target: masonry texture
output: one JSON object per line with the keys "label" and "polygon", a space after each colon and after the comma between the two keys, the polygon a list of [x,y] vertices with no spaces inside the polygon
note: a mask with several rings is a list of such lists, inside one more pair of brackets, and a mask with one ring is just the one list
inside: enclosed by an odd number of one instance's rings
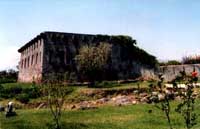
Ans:
{"label": "masonry texture", "polygon": [[[143,75],[153,78],[154,74],[154,65],[150,64],[137,60],[137,57],[142,55],[137,53],[137,51],[141,51],[141,49],[134,47],[136,41],[129,37],[117,36],[98,35],[80,34],[69,33],[53,32],[43,32],[23,46],[18,50],[21,54],[19,65],[19,71],[18,82],[30,82],[35,81],[39,82],[43,80],[46,75],[52,73],[70,73],[70,77],[79,81],[83,79],[82,75],[77,69],[76,62],[74,58],[78,54],[81,47],[85,45],[97,45],[103,42],[106,42],[112,45],[111,59],[107,65],[106,74],[102,75],[103,79],[107,80],[122,79],[135,78]],[[143,51],[141,53],[146,56],[148,55],[147,59],[155,58],[153,56],[149,55]],[[123,44],[124,41],[127,44]]]}
{"label": "masonry texture", "polygon": [[191,74],[193,71],[194,70],[198,73],[198,77],[200,73],[200,64],[187,64],[185,65],[175,65],[161,66],[160,68],[160,72],[163,73],[163,74],[165,81],[171,81],[176,78],[177,75],[180,75],[180,72],[184,70],[186,73],[186,74],[191,75]]}

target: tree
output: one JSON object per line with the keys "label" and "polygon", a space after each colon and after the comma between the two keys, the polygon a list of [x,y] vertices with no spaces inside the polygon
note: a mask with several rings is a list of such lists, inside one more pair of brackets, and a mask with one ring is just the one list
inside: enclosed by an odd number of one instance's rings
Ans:
{"label": "tree", "polygon": [[5,71],[0,71],[0,83],[16,82],[17,80],[17,78],[18,72],[12,69],[7,70],[9,71],[3,70]]}
{"label": "tree", "polygon": [[183,94],[183,92],[179,92],[179,94],[182,98],[182,102],[179,104],[178,105],[176,109],[174,110],[179,113],[183,116],[183,117],[185,121],[184,121],[187,128],[187,129],[191,129],[193,126],[197,124],[197,120],[198,116],[195,112],[195,104],[196,96],[194,94],[194,83],[196,83],[198,79],[197,77],[197,73],[194,68],[194,70],[191,74],[191,76],[184,76],[184,77],[186,81],[186,90]]}
{"label": "tree", "polygon": [[[186,75],[185,69],[182,71],[181,71],[179,76],[178,76],[172,81],[173,85],[173,92],[176,92],[179,94],[176,94],[182,98],[180,103],[177,106],[175,110],[175,111],[179,113],[183,116],[185,125],[187,129],[191,129],[193,126],[197,124],[198,113],[197,115],[196,112],[195,103],[196,97],[194,93],[194,84],[198,81],[197,74],[198,74],[195,70],[190,74],[192,75]],[[170,115],[171,110],[170,101],[173,97],[173,96],[170,97],[170,94],[167,93],[169,92],[165,92],[163,88],[163,80],[160,74],[159,79],[160,79],[158,82],[159,92],[164,94],[164,99],[158,103],[160,105],[156,105],[157,108],[162,110],[167,118],[168,124],[170,128],[171,129],[172,129],[172,127]],[[179,82],[186,84],[185,90],[183,92],[180,88],[179,90],[177,83],[181,83]],[[150,88],[154,88],[153,85],[150,85]],[[150,91],[153,91],[153,89],[150,89]],[[172,94],[176,95],[174,93]]]}
{"label": "tree", "polygon": [[49,78],[45,80],[42,86],[43,88],[43,92],[44,94],[47,98],[48,105],[50,109],[51,113],[53,117],[54,125],[55,129],[61,129],[61,119],[62,109],[65,99],[66,95],[67,95],[72,92],[72,89],[68,87],[66,83],[63,83],[63,75],[56,74],[52,74],[47,76]]}
{"label": "tree", "polygon": [[79,70],[82,74],[86,75],[89,81],[91,86],[93,85],[94,81],[98,79],[97,74],[99,77],[98,73],[100,73],[104,70],[107,63],[111,54],[111,49],[112,45],[108,43],[101,43],[97,46],[87,45],[80,48],[79,53],[75,58]]}
{"label": "tree", "polygon": [[[165,92],[164,88],[164,84],[162,83],[164,83],[164,79],[161,73],[158,77],[159,77],[159,81],[157,82],[157,86],[160,94],[163,95],[163,98],[159,103],[155,104],[156,108],[160,109],[161,110],[162,110],[165,115],[167,119],[167,123],[169,127],[169,129],[173,129],[171,122],[171,116],[170,118],[171,110],[171,105],[170,103],[171,97],[169,93]],[[154,87],[152,83],[150,86],[150,91],[153,91],[156,87],[155,85]],[[156,101],[154,102],[157,102],[157,98]],[[157,97],[158,99],[158,96]]]}

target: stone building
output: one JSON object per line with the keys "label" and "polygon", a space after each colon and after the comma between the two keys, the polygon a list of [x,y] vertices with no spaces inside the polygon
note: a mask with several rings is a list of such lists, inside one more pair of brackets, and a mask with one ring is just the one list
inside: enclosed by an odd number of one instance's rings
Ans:
{"label": "stone building", "polygon": [[[148,73],[144,71],[147,69],[149,74],[153,76],[153,72],[149,72],[150,67],[148,66],[154,67],[154,61],[152,64],[152,60],[155,61],[155,57],[150,55],[137,47],[135,47],[136,41],[131,38],[132,37],[126,36],[113,36],[101,35],[79,34],[70,33],[54,32],[43,32],[38,35],[19,49],[18,52],[21,53],[21,56],[19,64],[19,69],[18,82],[28,82],[37,81],[39,82],[43,80],[44,76],[50,73],[63,73],[68,72],[72,73],[78,81],[82,79],[81,73],[77,70],[76,63],[74,59],[77,54],[78,54],[80,47],[91,44],[96,45],[100,44],[102,42],[106,42],[112,44],[111,60],[108,65],[106,72],[103,76],[103,79],[109,80],[116,79],[121,79],[134,78],[142,75],[143,72]],[[137,57],[142,55],[147,58],[145,63],[144,60],[139,61]],[[151,58],[151,62],[149,61]]]}

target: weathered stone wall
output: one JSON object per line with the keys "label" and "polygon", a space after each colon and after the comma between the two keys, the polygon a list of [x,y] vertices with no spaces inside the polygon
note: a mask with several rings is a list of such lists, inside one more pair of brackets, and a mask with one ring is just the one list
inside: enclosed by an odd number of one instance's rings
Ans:
{"label": "weathered stone wall", "polygon": [[[130,59],[127,55],[131,54],[131,51],[128,51],[127,47],[123,44],[116,43],[112,41],[110,36],[87,35],[81,34],[83,35],[77,34],[59,34],[49,33],[46,37],[44,49],[44,58],[43,73],[60,73],[69,72],[75,74],[75,75],[79,81],[80,80],[85,79],[77,69],[77,67],[76,63],[74,59],[77,54],[78,54],[79,50],[82,46],[91,44],[93,45],[97,45],[102,42],[106,42],[112,44],[112,47],[111,58],[107,66],[106,72],[101,77],[99,74],[99,78],[101,78],[105,80],[126,79],[134,78],[142,76],[144,76],[147,78],[152,78],[155,76],[153,72],[155,70],[151,70],[138,62],[137,62],[131,58]],[[132,46],[128,46],[129,48]]]}
{"label": "weathered stone wall", "polygon": [[42,39],[37,39],[33,44],[29,46],[21,52],[21,56],[19,64],[19,70],[18,81],[21,82],[28,82],[37,81],[41,80],[42,74],[43,55],[43,50],[44,40]]}
{"label": "weathered stone wall", "polygon": [[87,43],[88,44],[90,44],[93,37],[88,35],[82,35],[64,34],[53,34],[49,33],[51,34],[46,35],[45,41],[44,52],[44,62],[43,73],[60,73],[70,71],[68,72],[72,72],[76,69],[74,57],[77,55],[79,48]]}
{"label": "weathered stone wall", "polygon": [[191,74],[192,71],[193,73],[194,68],[199,74],[200,72],[200,64],[190,64],[186,65],[177,65],[161,66],[160,68],[160,72],[164,74],[163,75],[165,79],[165,81],[170,81],[174,79],[178,74],[179,76],[180,71],[181,71],[185,70],[186,74]]}

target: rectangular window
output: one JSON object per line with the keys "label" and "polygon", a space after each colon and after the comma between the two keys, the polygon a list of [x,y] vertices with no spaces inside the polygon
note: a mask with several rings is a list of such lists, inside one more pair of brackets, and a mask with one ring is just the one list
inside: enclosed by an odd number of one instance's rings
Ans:
{"label": "rectangular window", "polygon": [[23,69],[23,64],[24,60],[22,60],[21,63],[21,69]]}
{"label": "rectangular window", "polygon": [[39,54],[39,62],[41,62],[42,61],[41,52]]}
{"label": "rectangular window", "polygon": [[37,52],[35,60],[35,64],[37,64],[38,58],[38,54]]}
{"label": "rectangular window", "polygon": [[25,57],[24,64],[24,68],[26,68],[27,59]]}
{"label": "rectangular window", "polygon": [[31,65],[33,65],[34,57],[34,55],[32,55],[31,61]]}
{"label": "rectangular window", "polygon": [[27,63],[27,67],[29,67],[29,65],[30,57],[28,57]]}

